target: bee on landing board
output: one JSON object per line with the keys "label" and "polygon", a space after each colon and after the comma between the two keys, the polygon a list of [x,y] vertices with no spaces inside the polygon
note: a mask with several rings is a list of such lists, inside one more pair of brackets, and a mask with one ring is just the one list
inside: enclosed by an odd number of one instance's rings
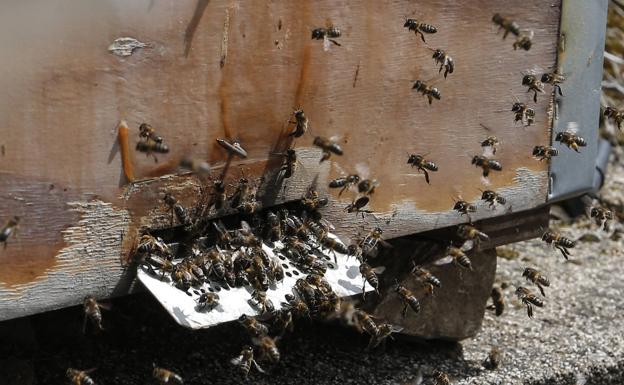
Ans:
{"label": "bee on landing board", "polygon": [[432,57],[436,63],[440,65],[439,69],[439,73],[445,68],[444,77],[446,79],[448,74],[452,74],[454,71],[454,60],[444,51],[440,49],[431,50],[434,52]]}
{"label": "bee on landing board", "polygon": [[497,148],[500,143],[499,139],[495,136],[488,136],[486,139],[481,142],[481,146],[484,150],[484,152],[490,153],[493,155],[495,155],[497,151]]}
{"label": "bee on landing board", "polygon": [[501,163],[497,160],[488,158],[488,157],[481,155],[475,155],[472,159],[471,163],[477,167],[482,168],[482,174],[484,178],[488,177],[491,170],[498,171],[502,171],[503,168]]}
{"label": "bee on landing board", "polygon": [[453,210],[457,211],[461,216],[466,215],[469,219],[470,217],[469,213],[473,213],[477,211],[477,209],[476,205],[472,204],[460,199],[460,200],[455,201],[455,203],[453,207]]}
{"label": "bee on landing board", "polygon": [[0,232],[0,243],[3,243],[3,247],[6,248],[8,239],[16,234],[20,221],[20,217],[16,216],[8,220]]}
{"label": "bee on landing board", "polygon": [[434,98],[440,101],[441,97],[441,93],[437,88],[427,84],[425,81],[417,80],[414,84],[412,88],[423,95],[427,97],[429,104],[431,104]]}
{"label": "bee on landing board", "polygon": [[537,93],[544,93],[544,88],[543,83],[539,80],[537,76],[532,74],[528,74],[523,76],[522,81],[522,85],[527,86],[527,92],[533,91],[534,95],[533,99],[536,104],[537,102]]}
{"label": "bee on landing board", "polygon": [[438,171],[438,166],[433,162],[424,158],[424,156],[417,154],[411,154],[408,159],[407,164],[409,164],[413,167],[416,167],[419,172],[423,172],[425,176],[426,184],[430,184],[429,174],[428,171],[434,172]]}
{"label": "bee on landing board", "polygon": [[524,271],[522,275],[524,277],[538,287],[543,297],[545,297],[544,287],[550,286],[550,282],[547,277],[545,277],[542,273],[537,270],[533,268],[527,267]]}
{"label": "bee on landing board", "polygon": [[363,218],[365,213],[369,214],[374,212],[363,208],[369,203],[370,199],[368,196],[362,196],[355,200],[350,204],[346,206],[344,210],[350,213],[356,213],[356,217],[359,212],[361,214]]}
{"label": "bee on landing board", "polygon": [[323,47],[324,51],[328,51],[330,46],[330,42],[337,46],[342,46],[334,39],[341,37],[342,33],[340,29],[330,24],[327,28],[319,27],[321,28],[315,28],[312,32],[311,36],[312,40],[323,40]]}
{"label": "bee on landing board", "polygon": [[515,114],[514,122],[520,121],[523,125],[530,126],[535,120],[535,111],[524,103],[519,102],[515,102],[512,107],[511,111]]}
{"label": "bee on landing board", "polygon": [[432,25],[424,23],[412,18],[407,18],[403,26],[410,31],[414,31],[415,35],[420,35],[422,41],[426,43],[424,36],[425,33],[429,34],[433,34],[437,32],[437,28]]}
{"label": "bee on landing board", "polygon": [[343,192],[351,187],[356,185],[359,183],[360,179],[359,175],[355,174],[351,174],[345,177],[340,177],[330,181],[329,184],[329,188],[341,188],[340,193],[339,191],[339,196],[341,196]]}
{"label": "bee on landing board", "polygon": [[541,82],[544,84],[548,84],[552,85],[557,93],[561,96],[563,96],[560,84],[564,82],[566,78],[565,76],[556,72],[550,72],[548,73],[543,73],[541,77]]}
{"label": "bee on landing board", "polygon": [[533,153],[532,151],[533,156],[539,160],[540,161],[553,159],[551,158],[559,155],[559,150],[551,146],[546,146],[538,145],[533,148]]}
{"label": "bee on landing board", "polygon": [[289,121],[290,124],[295,124],[295,129],[288,135],[297,138],[303,136],[307,132],[309,123],[308,119],[305,115],[304,110],[300,108],[295,110],[293,114],[295,119],[294,121],[290,120]]}
{"label": "bee on landing board", "polygon": [[486,190],[482,192],[482,197],[480,198],[488,203],[490,208],[492,209],[496,209],[496,204],[505,205],[506,203],[506,199],[499,194],[491,190]]}
{"label": "bee on landing board", "polygon": [[187,228],[189,228],[193,225],[189,214],[187,209],[179,203],[179,202],[171,193],[166,193],[163,199],[164,203],[168,206],[171,212],[171,226],[173,226],[174,214],[180,224],[181,224]]}
{"label": "bee on landing board", "polygon": [[528,289],[521,286],[519,286],[516,291],[516,294],[519,300],[521,300],[523,304],[527,307],[527,314],[529,318],[533,318],[533,306],[542,307],[544,306],[544,302],[534,294]]}

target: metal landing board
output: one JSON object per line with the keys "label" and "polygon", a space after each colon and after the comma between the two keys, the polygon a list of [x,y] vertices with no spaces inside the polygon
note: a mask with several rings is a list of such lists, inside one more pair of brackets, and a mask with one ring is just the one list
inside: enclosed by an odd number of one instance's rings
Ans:
{"label": "metal landing board", "polygon": [[[249,286],[237,288],[222,287],[220,283],[205,283],[200,287],[192,287],[187,293],[175,287],[171,281],[158,279],[140,268],[137,271],[138,279],[155,297],[176,322],[182,326],[192,329],[208,328],[225,322],[229,322],[237,319],[244,314],[252,316],[260,314],[258,310],[249,303],[253,289]],[[334,253],[323,248],[322,253],[327,263],[327,269],[325,277],[339,297],[347,297],[362,293],[363,278],[360,274],[358,260],[336,252],[336,263],[334,259]],[[285,301],[285,295],[292,293],[292,288],[297,280],[307,275],[299,270],[291,261],[267,245],[263,243],[263,249],[271,259],[278,258],[285,272],[284,280],[271,286],[267,292],[267,298],[271,300],[276,309],[281,309],[281,303]],[[217,293],[220,297],[218,306],[211,310],[197,310],[197,299],[201,294],[200,289]],[[279,250],[283,245],[279,242],[275,242],[275,250]],[[372,290],[369,284],[365,286],[367,292]]]}

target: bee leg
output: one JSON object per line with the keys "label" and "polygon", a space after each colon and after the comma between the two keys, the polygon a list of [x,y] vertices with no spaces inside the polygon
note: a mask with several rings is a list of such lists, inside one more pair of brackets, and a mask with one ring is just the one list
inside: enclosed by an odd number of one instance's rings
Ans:
{"label": "bee leg", "polygon": [[340,190],[339,194],[339,198],[341,196],[343,192],[347,189],[348,185],[346,185]]}
{"label": "bee leg", "polygon": [[406,305],[405,303],[401,313],[403,318],[405,318],[407,313],[408,307],[407,303]]}
{"label": "bee leg", "polygon": [[430,106],[432,103],[432,101],[433,99],[431,95],[427,95]]}
{"label": "bee leg", "polygon": [[430,182],[429,175],[427,170],[423,168],[422,170],[423,170],[425,177],[426,183],[429,184],[430,184]]}
{"label": "bee leg", "polygon": [[537,91],[534,91],[534,95],[533,99],[536,104],[537,102]]}
{"label": "bee leg", "polygon": [[531,304],[528,303],[526,304],[527,308],[527,314],[529,318],[533,318],[533,309]]}
{"label": "bee leg", "polygon": [[536,285],[540,291],[542,295],[542,296],[546,297],[545,292],[542,286],[539,283]]}
{"label": "bee leg", "polygon": [[559,246],[556,246],[556,247],[562,254],[567,261],[568,259],[568,254],[565,249]]}
{"label": "bee leg", "polygon": [[559,85],[555,85],[555,88],[558,92],[560,96],[563,96],[561,88]]}
{"label": "bee leg", "polygon": [[365,293],[366,295],[365,288],[366,284],[366,280],[365,277],[363,281],[362,294],[362,299],[365,299]]}
{"label": "bee leg", "polygon": [[487,178],[489,174],[489,169],[485,168],[484,167],[483,172],[482,174],[484,178]]}
{"label": "bee leg", "polygon": [[416,30],[416,32],[415,32],[417,35],[420,34],[420,36],[423,42],[426,43],[424,36],[424,34],[420,31]]}
{"label": "bee leg", "polygon": [[[505,29],[505,31],[503,35],[503,40],[506,39],[507,35],[508,37],[509,31],[510,30]],[[503,27],[499,27],[499,32],[500,30]]]}
{"label": "bee leg", "polygon": [[341,46],[341,44],[336,41],[332,39],[328,39],[329,41],[338,46]]}
{"label": "bee leg", "polygon": [[449,72],[449,69],[447,68],[444,73],[444,78],[446,79]]}

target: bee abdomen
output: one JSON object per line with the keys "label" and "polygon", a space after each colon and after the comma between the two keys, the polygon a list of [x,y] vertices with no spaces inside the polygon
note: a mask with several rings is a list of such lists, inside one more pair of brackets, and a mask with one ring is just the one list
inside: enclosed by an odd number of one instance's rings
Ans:
{"label": "bee abdomen", "polygon": [[344,186],[347,182],[346,178],[338,178],[340,179],[335,179],[331,181],[330,180],[329,187],[332,188],[339,188]]}
{"label": "bee abdomen", "polygon": [[534,295],[527,295],[525,298],[527,302],[528,302],[538,307],[542,307],[544,306],[544,302],[541,299]]}
{"label": "bee abdomen", "polygon": [[576,243],[576,242],[568,238],[562,237],[559,242],[560,245],[564,247],[571,248],[575,247]]}
{"label": "bee abdomen", "polygon": [[435,33],[437,32],[437,28],[434,26],[429,24],[423,23],[422,22],[419,26],[419,30],[422,32],[427,33]]}
{"label": "bee abdomen", "polygon": [[434,163],[430,161],[428,161],[422,166],[425,168],[431,171],[438,171],[438,166]]}
{"label": "bee abdomen", "polygon": [[432,275],[429,275],[425,281],[439,288],[440,286],[441,288],[441,283],[439,279],[436,277]]}
{"label": "bee abdomen", "polygon": [[465,255],[462,255],[457,258],[457,263],[462,267],[472,270],[472,267],[470,259]]}
{"label": "bee abdomen", "polygon": [[418,313],[420,310],[420,304],[417,298],[413,296],[411,296],[406,299],[406,301],[407,303],[414,312]]}
{"label": "bee abdomen", "polygon": [[373,273],[369,273],[371,274],[367,274],[366,279],[369,284],[376,290],[377,290],[379,286],[379,282],[378,277]]}

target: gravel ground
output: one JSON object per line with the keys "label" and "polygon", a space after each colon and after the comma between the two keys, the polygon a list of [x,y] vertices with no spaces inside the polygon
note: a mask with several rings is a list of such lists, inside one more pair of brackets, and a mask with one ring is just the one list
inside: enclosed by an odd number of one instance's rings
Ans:
{"label": "gravel ground", "polygon": [[[244,331],[236,324],[223,325],[209,330],[194,332],[178,327],[148,294],[140,294],[113,301],[113,310],[104,313],[106,332],[99,336],[82,336],[81,331],[81,308],[71,308],[0,324],[0,384],[65,384],[64,373],[67,367],[96,368],[93,377],[97,384],[152,384],[151,367],[153,363],[175,370],[184,376],[187,384],[234,384],[244,382],[262,384],[408,384],[431,383],[428,376],[434,368],[448,372],[455,384],[624,384],[624,312],[621,225],[611,233],[598,232],[586,218],[572,224],[552,223],[565,235],[594,241],[579,242],[570,261],[566,262],[558,251],[537,240],[522,242],[499,249],[497,284],[505,286],[507,308],[504,315],[498,318],[487,312],[480,335],[461,344],[438,342],[414,342],[398,339],[373,352],[366,352],[367,337],[336,325],[299,321],[294,332],[280,340],[282,360],[278,366],[267,367],[269,374],[252,373],[246,381],[228,364],[247,340]],[[536,309],[535,319],[527,319],[525,308],[514,298],[513,292],[518,285],[531,286],[520,276],[526,266],[535,267],[548,276],[552,285],[546,289],[546,306]],[[602,197],[611,203],[621,205],[624,182],[624,168],[613,162]],[[493,346],[504,352],[503,366],[493,371],[485,370],[481,363]]]}

